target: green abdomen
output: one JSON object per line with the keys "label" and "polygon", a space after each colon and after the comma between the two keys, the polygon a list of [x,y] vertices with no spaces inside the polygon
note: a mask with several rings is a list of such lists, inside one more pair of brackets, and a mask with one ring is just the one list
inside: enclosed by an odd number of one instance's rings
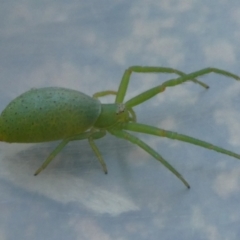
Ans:
{"label": "green abdomen", "polygon": [[62,88],[51,87],[47,88],[33,89],[21,95],[12,101],[5,109],[2,113],[0,119],[0,140],[8,142],[41,142],[52,141],[66,138],[84,132],[94,124],[100,114],[101,108],[100,102],[80,92],[73,90]]}

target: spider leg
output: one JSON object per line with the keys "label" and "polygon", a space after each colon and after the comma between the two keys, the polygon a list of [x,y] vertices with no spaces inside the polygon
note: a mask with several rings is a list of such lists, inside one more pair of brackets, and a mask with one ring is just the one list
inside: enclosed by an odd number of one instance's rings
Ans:
{"label": "spider leg", "polygon": [[180,180],[182,181],[184,185],[188,188],[190,188],[190,186],[188,183],[176,169],[164,159],[163,159],[161,155],[159,154],[153,149],[141,140],[138,138],[125,131],[124,131],[117,129],[110,129],[109,132],[119,138],[122,138],[127,140],[137,145],[148,153],[161,163],[170,171]]}
{"label": "spider leg", "polygon": [[109,95],[117,95],[117,92],[112,90],[105,90],[107,91],[95,92],[97,93],[93,94],[93,98],[97,98],[102,97]]}
{"label": "spider leg", "polygon": [[129,100],[125,103],[126,107],[131,108],[144,102],[158,94],[164,91],[168,87],[173,87],[177,85],[181,84],[187,81],[195,78],[212,72],[217,74],[236,79],[236,80],[240,80],[240,77],[236,75],[226,71],[220,69],[214,68],[207,68],[197,71],[191,73],[178,78],[168,80],[163,83],[162,84],[148,90],[136,96]]}
{"label": "spider leg", "polygon": [[[36,172],[35,171],[34,176],[38,175],[42,170],[44,170],[55,157],[70,141],[81,140],[85,139],[89,139],[89,142],[92,148],[94,147],[92,145],[93,139],[103,138],[101,137],[105,136],[106,132],[101,130],[102,131],[93,132],[91,131],[87,132],[71,137],[67,138],[60,142],[60,143],[52,152],[48,157],[43,163],[40,168],[38,168]],[[103,159],[101,162],[101,155],[98,150],[93,149],[99,160],[105,172],[105,168],[103,164],[102,163]]]}
{"label": "spider leg", "polygon": [[[176,74],[180,76],[182,76],[189,75],[176,69],[164,67],[160,67],[142,66],[130,66],[124,73],[122,79],[119,86],[116,98],[115,103],[122,103],[126,94],[126,93],[130,79],[132,72],[139,73],[165,73]],[[185,81],[190,80],[198,84],[207,89],[209,86],[199,81],[194,77],[194,78],[190,78]]]}
{"label": "spider leg", "polygon": [[239,159],[240,159],[240,155],[233,152],[217,146],[207,142],[188,136],[187,135],[179,134],[175,132],[165,130],[155,127],[143,124],[137,123],[124,123],[121,125],[123,129],[131,131],[143,133],[157,136],[162,137],[164,137],[189,143],[205,148],[211,150]]}
{"label": "spider leg", "polygon": [[[105,174],[109,173],[108,172],[106,164],[99,150],[94,141],[94,139],[96,139],[96,137],[94,135],[94,133],[92,136],[88,138],[89,143],[91,147],[98,159],[100,163]],[[106,131],[104,130],[101,131],[104,132],[104,136],[106,133]]]}

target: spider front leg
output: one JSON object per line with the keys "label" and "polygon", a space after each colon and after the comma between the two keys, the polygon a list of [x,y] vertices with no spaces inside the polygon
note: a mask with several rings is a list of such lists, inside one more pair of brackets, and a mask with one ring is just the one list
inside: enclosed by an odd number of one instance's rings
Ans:
{"label": "spider front leg", "polygon": [[161,155],[159,154],[153,149],[144,142],[138,138],[125,131],[118,129],[110,129],[109,132],[119,138],[125,139],[137,145],[151,155],[157,160],[160,162],[170,171],[181,181],[182,181],[184,185],[188,188],[190,188],[190,186],[188,183],[176,169],[169,163],[164,159],[163,159]]}
{"label": "spider front leg", "polygon": [[124,138],[135,144],[136,144],[159,161],[169,170],[176,176],[189,188],[190,186],[189,185],[183,177],[165,160],[154,150],[145,143],[139,139],[123,130],[125,130],[153,135],[161,137],[164,137],[189,143],[205,148],[211,150],[239,159],[240,159],[240,155],[231,151],[222,148],[207,142],[185,135],[170,131],[165,130],[151,126],[143,124],[135,123],[122,123],[121,125],[122,131],[121,129],[117,130],[110,130],[110,132],[118,137],[123,138]]}
{"label": "spider front leg", "polygon": [[[126,93],[130,79],[132,72],[139,73],[165,73],[176,74],[180,76],[183,76],[188,75],[176,69],[164,67],[160,67],[144,66],[132,66],[125,70],[125,71],[119,86],[116,98],[115,103],[122,103],[126,94]],[[201,82],[194,78],[190,79],[187,79],[192,81],[198,84],[207,89],[210,87],[204,83]]]}
{"label": "spider front leg", "polygon": [[158,94],[164,91],[168,87],[173,87],[177,85],[179,85],[187,81],[201,76],[212,72],[217,74],[236,79],[236,80],[240,80],[240,77],[230,72],[215,68],[206,68],[201,70],[190,73],[178,78],[168,80],[163,83],[162,84],[148,90],[136,96],[129,100],[125,103],[126,107],[131,108],[144,102]]}
{"label": "spider front leg", "polygon": [[140,133],[143,133],[157,136],[161,137],[165,137],[170,139],[177,140],[189,143],[195,145],[211,150],[230,156],[235,158],[240,159],[240,155],[231,151],[225,149],[212,144],[192,137],[174,132],[162,129],[156,127],[138,123],[122,123],[121,126],[123,129]]}

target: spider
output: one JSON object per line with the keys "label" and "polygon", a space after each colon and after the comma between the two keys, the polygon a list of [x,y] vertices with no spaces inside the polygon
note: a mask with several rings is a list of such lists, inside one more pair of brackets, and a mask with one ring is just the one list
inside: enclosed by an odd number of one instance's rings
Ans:
{"label": "spider", "polygon": [[[207,89],[207,85],[196,79],[196,78],[206,74],[213,73],[240,80],[240,77],[227,71],[215,68],[206,68],[187,74],[173,68],[144,66],[130,66],[124,73],[117,92],[109,90],[95,93],[92,97],[78,91],[65,88],[51,87],[32,89],[15,98],[3,111],[0,117],[0,141],[20,143],[29,143],[44,142],[62,140],[59,144],[48,157],[34,175],[39,174],[70,141],[88,139],[89,143],[97,157],[105,173],[107,173],[107,167],[99,150],[94,141],[105,136],[107,132],[119,138],[125,139],[130,142],[137,145],[161,163],[189,188],[190,186],[180,173],[157,152],[139,138],[129,132],[138,132],[181,141],[189,143],[240,159],[240,155],[204,141],[185,135],[144,124],[138,123],[133,107],[134,107],[165,91],[169,87],[173,87],[181,84],[187,81],[191,81]],[[132,72],[137,73],[173,73],[179,76],[169,80],[138,95],[123,103]],[[115,103],[109,104],[103,104],[97,99],[107,95],[116,95]]]}

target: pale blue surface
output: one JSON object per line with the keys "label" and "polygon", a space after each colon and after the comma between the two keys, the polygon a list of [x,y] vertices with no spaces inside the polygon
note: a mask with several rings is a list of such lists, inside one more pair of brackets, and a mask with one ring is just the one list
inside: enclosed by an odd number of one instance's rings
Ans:
{"label": "pale blue surface", "polygon": [[[115,240],[187,239],[204,240],[238,240],[240,235],[240,162],[236,159],[197,147],[175,141],[139,135],[140,137],[157,150],[167,160],[177,168],[190,183],[192,189],[188,190],[180,181],[160,164],[135,146],[111,136],[101,139],[97,143],[108,166],[109,174],[105,176],[86,141],[70,143],[48,168],[37,177],[32,175],[57,143],[49,143],[32,145],[8,144],[0,143],[0,240],[24,239]],[[170,0],[112,1],[106,0],[70,1],[9,1],[1,2],[0,15],[0,79],[1,83],[0,106],[1,111],[16,96],[31,88],[51,86],[67,87],[80,90],[90,95],[97,91],[108,89],[116,90],[125,69],[131,65],[155,65],[173,67],[186,72],[194,71],[209,66],[222,68],[240,75],[239,61],[240,51],[240,1],[215,0],[209,1]],[[148,102],[136,108],[139,121],[199,138],[240,153],[240,82],[212,74],[200,79],[211,86],[207,91],[195,84],[189,83],[169,90]],[[128,97],[152,87],[174,76],[148,75],[133,75],[129,88]]]}

